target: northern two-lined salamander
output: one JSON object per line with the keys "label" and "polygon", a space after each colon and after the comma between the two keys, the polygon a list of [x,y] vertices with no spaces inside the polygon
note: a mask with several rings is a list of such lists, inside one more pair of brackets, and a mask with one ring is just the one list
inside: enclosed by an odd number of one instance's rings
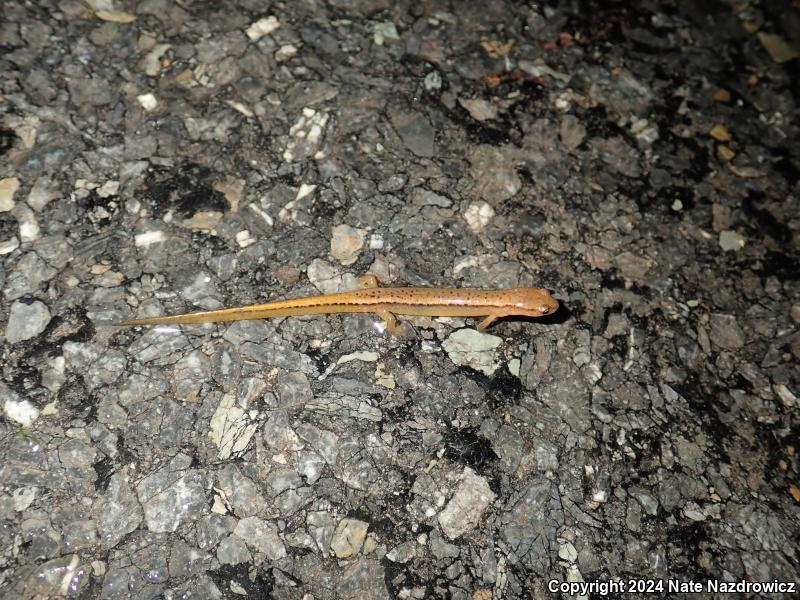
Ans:
{"label": "northern two-lined salamander", "polygon": [[364,289],[344,292],[277,301],[247,306],[174,315],[123,320],[114,324],[121,326],[204,323],[305,315],[341,313],[376,313],[385,321],[390,335],[398,332],[397,314],[419,316],[485,317],[476,329],[483,331],[499,318],[514,316],[539,317],[553,314],[560,305],[547,290],[536,288],[516,288],[500,290],[458,289],[451,288],[380,287],[375,275],[366,275],[358,279]]}

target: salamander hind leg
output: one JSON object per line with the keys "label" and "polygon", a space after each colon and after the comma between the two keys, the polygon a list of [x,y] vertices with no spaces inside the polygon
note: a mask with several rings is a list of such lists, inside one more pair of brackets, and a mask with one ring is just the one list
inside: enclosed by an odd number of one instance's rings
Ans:
{"label": "salamander hind leg", "polygon": [[395,315],[387,310],[383,309],[376,310],[376,312],[380,318],[384,320],[386,324],[387,330],[390,335],[395,336],[399,335],[401,331],[401,327]]}
{"label": "salamander hind leg", "polygon": [[374,275],[370,274],[366,274],[356,279],[361,287],[366,289],[371,288],[376,288],[380,286],[379,279]]}
{"label": "salamander hind leg", "polygon": [[485,318],[477,327],[477,331],[482,332],[486,330],[490,326],[502,315],[498,314],[491,314]]}

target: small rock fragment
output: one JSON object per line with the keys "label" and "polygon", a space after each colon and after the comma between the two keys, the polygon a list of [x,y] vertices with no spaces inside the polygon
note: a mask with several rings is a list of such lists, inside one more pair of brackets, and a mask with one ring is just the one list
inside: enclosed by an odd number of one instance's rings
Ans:
{"label": "small rock fragment", "polygon": [[221,541],[217,549],[217,557],[221,564],[226,565],[234,565],[244,563],[252,560],[252,557],[247,549],[245,542],[238,537],[228,536]]}
{"label": "small rock fragment", "polygon": [[44,598],[63,597],[69,595],[81,596],[89,577],[90,571],[86,566],[82,566],[79,556],[75,554],[65,556],[55,558],[37,566],[35,570],[28,576],[27,580],[23,579],[19,582],[19,589],[23,590],[19,595],[13,594],[14,596],[22,598]]}
{"label": "small rock fragment", "polygon": [[577,149],[582,144],[586,137],[587,133],[586,129],[579,119],[575,115],[568,114],[563,117],[560,129],[560,138],[563,145],[570,151]]}
{"label": "small rock fragment", "polygon": [[248,517],[239,521],[233,534],[245,541],[249,545],[265,555],[270,560],[278,560],[286,556],[286,550],[284,545],[277,532],[277,527],[272,523],[261,519],[257,517]]}
{"label": "small rock fragment", "polygon": [[561,559],[566,561],[571,564],[574,564],[577,559],[578,555],[577,551],[572,543],[568,541],[564,540],[559,540],[560,544],[558,551],[558,555]]}
{"label": "small rock fragment", "polygon": [[343,355],[336,363],[340,365],[357,360],[367,362],[375,362],[379,359],[379,354],[375,352],[367,351],[361,351]]}
{"label": "small rock fragment", "polygon": [[35,117],[29,117],[16,122],[12,126],[12,128],[17,137],[21,140],[23,148],[28,149],[33,148],[36,143],[39,130],[40,120]]}
{"label": "small rock fragment", "polygon": [[192,229],[204,231],[211,231],[216,227],[224,216],[222,212],[218,211],[199,211],[190,217],[179,222],[181,226]]}
{"label": "small rock fragment", "polygon": [[288,60],[295,56],[298,52],[298,48],[291,44],[285,44],[278,49],[275,54],[275,59],[279,62],[283,62]]}
{"label": "small rock fragment", "polygon": [[51,181],[46,177],[39,177],[34,183],[29,193],[26,201],[28,205],[36,211],[39,212],[52,200],[57,197],[57,193],[50,190]]}
{"label": "small rock fragment", "polygon": [[697,522],[701,522],[706,520],[707,516],[700,506],[693,502],[689,502],[683,509],[683,514],[688,518],[693,521]]}
{"label": "small rock fragment", "polygon": [[263,18],[250,25],[246,31],[248,38],[253,41],[257,41],[262,37],[271,33],[280,27],[280,23],[276,17],[271,15],[271,16]]}
{"label": "small rock fragment", "polygon": [[767,51],[774,62],[779,63],[787,62],[795,58],[800,57],[800,48],[794,45],[781,36],[776,34],[772,34],[764,32],[759,32],[758,37],[761,43]]}
{"label": "small rock fragment", "polygon": [[715,124],[711,129],[708,134],[713,138],[718,141],[724,142],[728,142],[732,140],[732,136],[725,126],[721,124]]}
{"label": "small rock fragment", "polygon": [[417,543],[413,540],[409,540],[398,545],[386,554],[387,559],[395,563],[406,564],[416,556],[416,549]]}
{"label": "small rock fragment", "polygon": [[89,33],[89,39],[97,46],[104,46],[112,43],[120,36],[120,28],[118,24],[110,21],[102,24]]}
{"label": "small rock fragment", "polygon": [[384,248],[385,243],[384,239],[382,235],[378,233],[374,233],[370,236],[369,245],[370,250],[380,250]]}
{"label": "small rock fragment", "polygon": [[800,324],[800,303],[796,303],[791,306],[790,313],[792,319],[796,324]]}
{"label": "small rock fragment", "polygon": [[20,184],[19,179],[15,177],[8,178],[0,179],[0,212],[6,212],[11,211],[14,207],[14,196],[19,188]]}
{"label": "small rock fragment", "polygon": [[423,82],[424,86],[427,91],[432,91],[441,89],[443,81],[441,75],[438,71],[432,71],[426,75]]}
{"label": "small rock fragment", "polygon": [[745,336],[735,317],[731,315],[715,313],[710,316],[710,322],[711,330],[709,334],[711,341],[721,348],[727,350],[735,350],[743,347],[745,342]]}
{"label": "small rock fragment", "polygon": [[408,149],[417,156],[422,157],[432,157],[434,153],[435,132],[426,116],[420,113],[407,111],[394,112],[390,117],[392,125]]}
{"label": "small rock fragment", "polygon": [[12,493],[12,499],[14,510],[20,512],[26,510],[34,501],[39,490],[37,487],[22,487]]}
{"label": "small rock fragment", "polygon": [[729,146],[723,145],[719,145],[717,148],[717,153],[724,161],[729,162],[734,158],[736,154]]}
{"label": "small rock fragment", "polygon": [[502,41],[493,39],[483,38],[480,43],[482,47],[489,57],[495,59],[499,59],[504,58],[508,55],[514,44],[514,40]]}
{"label": "small rock fragment", "polygon": [[237,405],[235,394],[224,394],[210,422],[210,429],[207,435],[219,449],[218,454],[219,459],[226,460],[232,456],[237,456],[245,450],[257,429],[257,425],[254,421],[258,414],[257,410],[247,410],[241,406]]}
{"label": "small rock fragment", "polygon": [[136,489],[139,504],[142,508],[146,525],[150,531],[166,533],[175,531],[181,524],[198,520],[203,516],[208,508],[206,497],[206,483],[203,476],[196,470],[187,470],[191,460],[184,455],[179,455],[172,459],[170,465],[147,476],[137,484]]}
{"label": "small rock fragment", "polygon": [[732,211],[730,207],[715,202],[712,206],[712,228],[717,232],[727,229],[732,225]]}
{"label": "small rock fragment", "polygon": [[719,238],[719,243],[724,252],[741,250],[745,245],[745,238],[743,237],[735,231],[728,230],[720,231]]}
{"label": "small rock fragment", "polygon": [[496,360],[495,349],[502,343],[502,339],[497,336],[481,333],[473,329],[462,329],[453,333],[443,342],[442,346],[454,364],[462,366],[468,366],[487,375],[492,375],[500,365]]}
{"label": "small rock fragment", "polygon": [[238,245],[242,248],[246,248],[255,243],[256,243],[256,239],[252,238],[249,230],[243,230],[236,233],[235,238]]}
{"label": "small rock fragment", "polygon": [[445,535],[450,539],[455,539],[477,527],[484,512],[494,500],[495,496],[485,478],[475,474],[469,467],[465,467],[460,482],[448,504],[438,517],[439,523]]}
{"label": "small rock fragment", "polygon": [[479,233],[484,230],[494,216],[496,211],[485,201],[481,201],[470,204],[464,213],[464,217],[473,233]]}
{"label": "small rock fragment", "polygon": [[15,301],[11,306],[8,322],[5,333],[7,341],[12,344],[22,341],[34,338],[44,331],[50,321],[51,317],[47,306],[41,302],[35,301],[28,304],[21,301]]}
{"label": "small rock fragment", "polygon": [[97,194],[102,198],[108,198],[113,197],[118,195],[119,190],[120,182],[116,180],[107,180],[103,185],[96,189]]}
{"label": "small rock fragment", "polygon": [[726,88],[720,88],[713,93],[712,99],[716,102],[725,103],[729,103],[731,100],[731,94]]}
{"label": "small rock fragment", "polygon": [[150,112],[156,109],[158,105],[158,102],[154,94],[151,93],[141,94],[142,95],[137,96],[137,100],[142,107],[145,111]]}
{"label": "small rock fragment", "polygon": [[630,130],[635,136],[640,145],[651,145],[659,139],[659,130],[657,125],[645,119],[636,119],[631,125]]}
{"label": "small rock fragment", "polygon": [[459,98],[458,101],[460,105],[466,109],[475,120],[482,122],[496,118],[498,113],[495,105],[488,101],[481,98],[465,99]]}
{"label": "small rock fragment", "polygon": [[487,145],[481,145],[472,149],[468,156],[471,166],[471,175],[474,180],[477,193],[488,202],[494,204],[510,198],[517,194],[522,186],[522,182],[517,173],[515,162],[516,149],[510,145],[499,147]]}
{"label": "small rock fragment", "polygon": [[40,411],[28,400],[16,400],[12,398],[6,398],[4,405],[4,411],[7,418],[25,427],[30,427],[40,415]]}
{"label": "small rock fragment", "polygon": [[154,230],[152,231],[148,231],[134,236],[134,242],[136,247],[146,247],[152,244],[164,242],[167,238],[163,231],[159,230]]}
{"label": "small rock fragment", "polygon": [[289,286],[298,282],[301,274],[299,270],[289,265],[280,265],[273,270],[273,275],[279,282],[285,286]]}
{"label": "small rock fragment", "polygon": [[95,15],[100,19],[107,22],[123,24],[131,23],[137,19],[136,15],[120,11],[103,9],[96,11]]}
{"label": "small rock fragment", "polygon": [[19,247],[19,241],[16,236],[12,236],[12,237],[6,240],[0,241],[0,256],[11,253]]}
{"label": "small rock fragment", "polygon": [[332,231],[331,248],[330,252],[332,256],[344,265],[348,265],[352,264],[357,260],[358,256],[364,245],[367,233],[365,230],[354,228],[346,224],[342,224],[334,227]]}
{"label": "small rock fragment", "polygon": [[326,128],[329,118],[327,113],[307,107],[302,110],[302,116],[290,127],[289,134],[292,139],[288,142],[283,155],[284,161],[291,162],[317,156],[318,148]]}
{"label": "small rock fragment", "polygon": [[331,541],[331,548],[339,559],[348,558],[360,552],[363,546],[369,525],[369,523],[356,519],[346,518],[340,521],[337,526]]}
{"label": "small rock fragment", "polygon": [[600,139],[595,137],[590,140],[590,145],[593,150],[601,161],[605,163],[613,172],[618,173],[627,177],[636,178],[641,176],[642,171],[639,152],[629,145],[626,140],[620,136]]}
{"label": "small rock fragment", "polygon": [[793,484],[792,483],[789,487],[790,494],[791,494],[795,501],[795,502],[800,503],[800,489],[797,485]]}
{"label": "small rock fragment", "polygon": [[626,251],[616,256],[614,259],[615,264],[625,278],[636,280],[643,278],[652,266],[652,262],[648,259]]}
{"label": "small rock fragment", "polygon": [[310,283],[322,293],[333,293],[355,288],[356,283],[355,278],[348,275],[344,275],[335,267],[329,262],[319,259],[314,259],[308,267],[306,273]]}
{"label": "small rock fragment", "polygon": [[572,75],[568,73],[556,71],[554,70],[544,63],[543,59],[537,59],[536,61],[526,60],[520,60],[518,64],[519,69],[527,73],[535,78],[542,78],[546,76],[551,77],[558,81],[567,82],[571,79]]}
{"label": "small rock fragment", "polygon": [[230,177],[222,180],[214,181],[212,184],[213,189],[223,194],[230,207],[232,212],[237,212],[243,193],[246,182],[242,179]]}
{"label": "small rock fragment", "polygon": [[19,223],[19,234],[20,242],[32,242],[38,240],[41,236],[41,230],[35,213],[27,205],[21,204],[16,207],[16,216]]}
{"label": "small rock fragment", "polygon": [[312,184],[308,184],[302,183],[299,188],[294,200],[297,201],[302,199],[307,196],[308,196],[314,192],[317,186]]}
{"label": "small rock fragment", "polygon": [[745,165],[743,166],[734,164],[730,164],[729,167],[731,171],[739,177],[750,179],[761,178],[766,176],[766,171],[752,166]]}
{"label": "small rock fragment", "polygon": [[396,41],[400,39],[396,26],[393,22],[388,21],[376,23],[373,27],[373,40],[375,44],[379,46],[383,45],[386,40]]}
{"label": "small rock fragment", "polygon": [[162,67],[161,57],[171,48],[171,44],[156,44],[145,57],[143,64],[145,73],[151,77],[155,77],[160,74]]}
{"label": "small rock fragment", "polygon": [[778,396],[784,405],[788,408],[794,408],[797,404],[797,398],[787,386],[782,384],[777,384],[772,387],[774,391]]}

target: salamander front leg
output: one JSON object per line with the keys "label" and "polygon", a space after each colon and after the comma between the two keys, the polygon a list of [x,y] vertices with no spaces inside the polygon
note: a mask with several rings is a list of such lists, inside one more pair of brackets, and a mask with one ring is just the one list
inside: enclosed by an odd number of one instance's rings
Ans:
{"label": "salamander front leg", "polygon": [[394,314],[385,309],[380,309],[375,312],[379,315],[379,317],[385,321],[388,333],[393,336],[399,335],[401,327],[400,326],[397,319]]}
{"label": "salamander front leg", "polygon": [[365,274],[367,275],[360,276],[357,280],[360,286],[365,289],[372,288],[377,288],[380,284],[378,279],[375,275],[369,274]]}
{"label": "salamander front leg", "polygon": [[[389,334],[395,336],[399,334],[401,328],[395,315],[386,309],[379,309],[375,311],[381,319],[383,319],[386,325],[386,329]],[[366,289],[376,288],[380,286],[378,278],[372,274],[366,274],[358,278],[358,282],[360,286]]]}

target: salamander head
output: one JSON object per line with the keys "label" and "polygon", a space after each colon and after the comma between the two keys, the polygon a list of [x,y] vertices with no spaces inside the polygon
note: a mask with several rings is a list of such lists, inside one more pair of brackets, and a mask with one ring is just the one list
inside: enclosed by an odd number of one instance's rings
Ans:
{"label": "salamander head", "polygon": [[538,288],[517,288],[509,291],[515,309],[513,314],[518,315],[532,317],[539,317],[549,315],[555,313],[559,307],[559,303],[547,290]]}

